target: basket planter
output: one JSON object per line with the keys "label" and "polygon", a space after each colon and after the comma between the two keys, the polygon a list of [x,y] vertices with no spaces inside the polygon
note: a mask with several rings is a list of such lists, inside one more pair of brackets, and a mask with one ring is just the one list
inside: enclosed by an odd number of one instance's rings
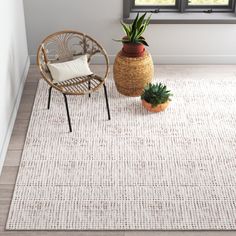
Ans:
{"label": "basket planter", "polygon": [[145,51],[143,56],[141,57],[125,57],[121,51],[116,57],[113,69],[114,74],[114,78],[117,90],[120,93],[127,96],[136,97],[141,95],[146,84],[151,82],[153,79],[154,74],[154,70],[152,58],[150,54],[146,51]]}
{"label": "basket planter", "polygon": [[164,111],[168,106],[169,105],[169,101],[165,103],[160,104],[155,107],[152,107],[152,104],[151,104],[144,100],[142,100],[142,103],[145,108],[150,112],[156,112],[154,113]]}

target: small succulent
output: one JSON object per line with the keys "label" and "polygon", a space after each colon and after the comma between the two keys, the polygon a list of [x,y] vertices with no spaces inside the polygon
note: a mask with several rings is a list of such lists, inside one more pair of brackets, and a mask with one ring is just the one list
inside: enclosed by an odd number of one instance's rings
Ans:
{"label": "small succulent", "polygon": [[118,42],[129,43],[138,43],[146,45],[144,46],[149,46],[148,44],[142,36],[142,35],[146,29],[150,22],[151,16],[151,14],[146,20],[145,18],[147,13],[143,14],[140,18],[138,13],[135,19],[132,24],[128,25],[122,22],[121,23],[124,31],[126,35],[127,36],[120,40],[114,40]]}
{"label": "small succulent", "polygon": [[150,83],[146,85],[143,92],[140,98],[151,104],[153,108],[159,105],[160,104],[168,102],[166,101],[171,101],[170,97],[173,96],[173,95],[169,89],[168,91],[166,85],[161,83],[153,84]]}

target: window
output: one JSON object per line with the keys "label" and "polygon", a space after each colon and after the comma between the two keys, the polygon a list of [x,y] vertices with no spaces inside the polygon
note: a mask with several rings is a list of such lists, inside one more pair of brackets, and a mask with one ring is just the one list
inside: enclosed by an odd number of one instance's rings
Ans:
{"label": "window", "polygon": [[236,24],[236,0],[123,0],[124,8],[124,13],[123,18],[126,23],[131,23],[135,17],[137,12],[148,12],[152,13],[152,18],[151,23],[166,23],[170,24],[183,23],[197,24],[201,23],[218,24]]}
{"label": "window", "polygon": [[234,12],[235,6],[235,0],[130,0],[131,2],[131,7],[133,11],[139,11],[162,12],[166,12],[176,10],[174,11],[183,12],[204,12],[208,13],[221,12]]}
{"label": "window", "polygon": [[135,3],[138,6],[152,6],[154,5],[159,6],[157,5],[162,6],[172,6],[176,4],[175,1],[176,0],[136,0]]}

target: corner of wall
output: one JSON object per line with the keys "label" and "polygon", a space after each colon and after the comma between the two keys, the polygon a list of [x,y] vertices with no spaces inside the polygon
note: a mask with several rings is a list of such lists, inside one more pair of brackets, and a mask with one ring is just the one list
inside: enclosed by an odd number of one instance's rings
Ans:
{"label": "corner of wall", "polygon": [[9,120],[7,132],[5,135],[5,139],[0,151],[0,176],[6,156],[8,148],[15,121],[17,114],[17,113],[21,99],[22,94],[29,69],[30,63],[30,57],[28,56],[26,61],[24,71],[21,77],[21,82],[19,87],[18,90],[14,105],[11,115],[10,122]]}

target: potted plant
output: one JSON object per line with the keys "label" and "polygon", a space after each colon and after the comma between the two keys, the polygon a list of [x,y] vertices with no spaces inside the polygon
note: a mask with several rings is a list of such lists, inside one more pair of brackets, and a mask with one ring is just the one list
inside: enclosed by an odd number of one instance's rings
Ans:
{"label": "potted plant", "polygon": [[174,95],[171,94],[171,91],[167,89],[166,85],[165,85],[161,83],[153,84],[150,83],[146,86],[145,86],[144,90],[141,96],[143,106],[149,111],[152,112],[160,112],[166,109],[169,104],[170,100],[171,101],[170,97]]}
{"label": "potted plant", "polygon": [[141,57],[143,56],[145,51],[145,47],[143,46],[149,46],[144,37],[142,36],[146,29],[149,24],[151,18],[151,14],[146,20],[145,18],[147,13],[143,14],[140,18],[138,13],[135,19],[132,24],[128,25],[122,22],[121,23],[126,36],[121,39],[123,40],[115,40],[115,41],[124,43],[123,44],[122,53],[124,56],[131,57]]}

